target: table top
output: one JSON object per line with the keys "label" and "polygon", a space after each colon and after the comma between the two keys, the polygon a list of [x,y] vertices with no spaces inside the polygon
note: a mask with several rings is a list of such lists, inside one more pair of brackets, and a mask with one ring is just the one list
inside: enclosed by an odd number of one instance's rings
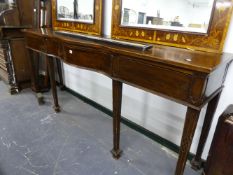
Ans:
{"label": "table top", "polygon": [[210,73],[216,69],[221,65],[231,62],[233,58],[233,54],[229,53],[213,53],[186,49],[167,46],[159,45],[154,45],[149,49],[145,51],[139,50],[117,45],[114,45],[107,42],[99,42],[98,40],[94,41],[92,40],[88,40],[74,36],[70,35],[71,36],[60,34],[50,28],[45,29],[26,29],[22,31],[27,35],[35,35],[43,37],[56,39],[61,40],[66,43],[79,45],[85,47],[85,46],[102,49],[104,51],[113,52],[111,53],[118,54],[139,58],[157,63],[163,63],[166,65],[170,65],[181,68],[194,71],[205,73]]}

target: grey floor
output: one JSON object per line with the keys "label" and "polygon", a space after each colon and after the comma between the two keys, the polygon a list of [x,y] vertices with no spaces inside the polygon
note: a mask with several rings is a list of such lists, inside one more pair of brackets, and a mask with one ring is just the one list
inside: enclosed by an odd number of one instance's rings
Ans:
{"label": "grey floor", "polygon": [[[49,93],[45,94],[46,104],[40,107],[33,93],[29,90],[23,90],[20,94],[12,96],[8,94],[7,86],[0,80],[0,175],[173,175],[177,159],[177,155],[167,150],[148,138],[122,124],[121,147],[124,151],[123,156],[118,160],[113,159],[110,153],[112,146],[112,119],[108,116],[89,105],[84,103],[75,97],[66,92],[59,91],[59,98],[62,109],[61,113],[55,114],[51,107],[52,100]],[[201,173],[194,172],[190,167],[188,163],[185,170],[185,175],[196,175]]]}

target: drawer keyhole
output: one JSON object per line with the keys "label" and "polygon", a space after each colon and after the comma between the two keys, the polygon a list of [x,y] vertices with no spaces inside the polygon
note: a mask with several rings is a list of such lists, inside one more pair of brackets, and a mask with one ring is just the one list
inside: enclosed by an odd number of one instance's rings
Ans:
{"label": "drawer keyhole", "polygon": [[69,50],[69,54],[73,54],[73,51],[71,50]]}

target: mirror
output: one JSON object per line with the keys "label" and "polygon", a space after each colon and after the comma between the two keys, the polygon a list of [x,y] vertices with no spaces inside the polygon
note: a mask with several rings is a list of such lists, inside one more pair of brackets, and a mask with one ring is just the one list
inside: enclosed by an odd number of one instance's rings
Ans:
{"label": "mirror", "polygon": [[[123,40],[127,40],[157,44],[159,44],[176,47],[186,48],[194,50],[199,50],[207,52],[216,52],[220,53],[222,52],[225,39],[233,9],[233,0],[134,0],[133,2],[130,0],[113,0],[112,12],[112,26],[111,37],[114,39]],[[129,4],[131,1],[131,7]],[[192,11],[195,10],[195,13]]]}
{"label": "mirror", "polygon": [[164,0],[134,0],[133,4],[131,0],[122,0],[121,7],[121,26],[133,27],[140,28],[146,28],[166,30],[187,32],[194,33],[201,33],[205,34],[209,32],[208,31],[210,24],[213,9],[214,5],[214,0],[172,0],[168,1]]}
{"label": "mirror", "polygon": [[94,0],[57,0],[57,20],[66,21],[75,21],[84,23],[88,23],[93,24],[94,22]]}
{"label": "mirror", "polygon": [[10,5],[10,3],[5,0],[0,0],[0,12],[4,11],[5,10],[9,9]]}
{"label": "mirror", "polygon": [[58,31],[67,31],[71,32],[87,34],[91,35],[100,36],[102,35],[102,18],[103,0],[51,0],[52,4],[52,24],[53,30]]}

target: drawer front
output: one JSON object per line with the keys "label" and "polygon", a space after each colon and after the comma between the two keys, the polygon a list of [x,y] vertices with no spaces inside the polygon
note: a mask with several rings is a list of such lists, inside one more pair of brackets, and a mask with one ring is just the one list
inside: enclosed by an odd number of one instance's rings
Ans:
{"label": "drawer front", "polygon": [[60,42],[58,40],[51,38],[45,39],[46,42],[47,54],[58,57],[63,56],[59,54],[60,50],[61,50],[60,47]]}
{"label": "drawer front", "polygon": [[46,43],[45,38],[41,37],[32,36],[28,36],[26,37],[27,41],[27,45],[28,47],[36,50],[41,52],[45,52],[46,54]]}
{"label": "drawer front", "polygon": [[98,71],[111,75],[112,69],[112,57],[109,53],[105,53],[97,50],[86,48],[79,47],[70,45],[64,45],[64,53],[63,57],[65,62],[69,64],[75,65],[81,67],[93,70]]}
{"label": "drawer front", "polygon": [[126,57],[118,57],[116,67],[114,65],[114,76],[124,81],[129,83],[143,88],[163,96],[163,95],[184,101],[189,102],[189,94],[191,85],[192,77],[192,72],[182,72],[179,70],[169,68],[165,66],[157,65],[149,63],[151,62],[139,61],[136,59],[130,59]]}

